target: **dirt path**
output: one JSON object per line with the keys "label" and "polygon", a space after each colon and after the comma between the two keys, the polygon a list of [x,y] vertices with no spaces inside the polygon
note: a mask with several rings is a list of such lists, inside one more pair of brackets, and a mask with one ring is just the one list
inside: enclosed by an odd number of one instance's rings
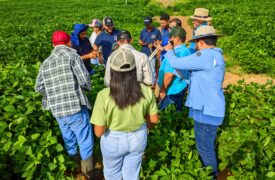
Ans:
{"label": "dirt path", "polygon": [[[225,87],[230,84],[237,84],[237,81],[244,79],[246,83],[257,82],[255,83],[264,84],[268,81],[266,80],[273,80],[274,84],[275,83],[275,79],[262,74],[258,75],[259,74],[242,74],[244,73],[239,74],[231,72],[227,72],[226,71],[225,76],[223,87]],[[175,18],[179,18],[182,22],[182,27],[186,30],[187,34],[186,42],[192,38],[192,29],[190,25],[188,23],[188,18],[190,17],[184,16],[173,16],[169,17],[172,19]],[[159,16],[155,16],[157,17],[154,17],[154,20],[159,22]],[[164,3],[168,2],[168,0],[162,2],[164,2]],[[164,5],[166,5],[165,3]]]}

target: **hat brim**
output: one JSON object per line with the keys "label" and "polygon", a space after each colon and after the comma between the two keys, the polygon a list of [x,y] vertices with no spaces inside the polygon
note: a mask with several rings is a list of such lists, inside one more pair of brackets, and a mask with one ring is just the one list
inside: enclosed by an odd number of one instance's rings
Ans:
{"label": "hat brim", "polygon": [[92,24],[88,24],[88,26],[92,28],[96,26]]}
{"label": "hat brim", "polygon": [[189,18],[194,19],[205,21],[211,21],[213,19],[211,17],[203,18],[201,18],[193,16],[189,16]]}
{"label": "hat brim", "polygon": [[224,36],[220,34],[210,34],[208,35],[203,35],[195,37],[194,37],[190,40],[188,41],[190,42],[194,42],[196,40],[203,39],[201,38],[208,37],[219,37],[217,38]]}

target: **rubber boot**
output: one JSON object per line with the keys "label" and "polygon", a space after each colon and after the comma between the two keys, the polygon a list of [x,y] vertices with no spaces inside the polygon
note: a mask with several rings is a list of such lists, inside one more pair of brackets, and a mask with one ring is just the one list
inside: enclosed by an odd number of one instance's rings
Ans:
{"label": "rubber boot", "polygon": [[72,158],[79,166],[80,164],[81,158],[79,154],[75,154],[77,155],[72,156]]}
{"label": "rubber boot", "polygon": [[77,174],[81,173],[81,158],[79,154],[75,154],[77,155],[71,156],[71,157],[77,164],[78,167],[75,169],[75,171]]}
{"label": "rubber boot", "polygon": [[92,156],[90,157],[86,160],[81,160],[81,170],[84,175],[89,179],[91,179],[93,174],[94,167],[93,162],[93,158]]}

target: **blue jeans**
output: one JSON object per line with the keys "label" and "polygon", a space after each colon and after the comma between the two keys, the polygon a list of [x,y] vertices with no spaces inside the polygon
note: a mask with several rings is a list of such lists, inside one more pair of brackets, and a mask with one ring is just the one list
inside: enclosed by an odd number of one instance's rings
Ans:
{"label": "blue jeans", "polygon": [[208,124],[200,123],[196,121],[194,121],[194,128],[196,143],[196,147],[203,162],[204,166],[212,166],[214,175],[217,175],[218,168],[216,155],[215,150],[215,143],[217,132],[217,130],[218,126]]}
{"label": "blue jeans", "polygon": [[64,141],[66,150],[70,156],[73,156],[77,154],[77,144],[79,147],[80,153],[82,160],[86,160],[92,155],[93,151],[94,142],[93,137],[92,125],[89,123],[90,119],[87,107],[83,106],[80,112],[76,113],[75,114],[63,117],[57,119]]}
{"label": "blue jeans", "polygon": [[121,180],[119,179],[128,180],[134,180],[139,179],[139,175],[142,161],[142,157],[147,144],[147,132],[146,123],[140,128],[133,132],[109,131],[108,129],[105,133],[101,138],[100,143],[102,155],[103,156],[104,174],[105,180]]}
{"label": "blue jeans", "polygon": [[168,95],[163,99],[160,101],[159,106],[160,110],[164,110],[166,108],[171,104],[174,104],[176,106],[176,110],[178,111],[182,111],[182,108],[183,100],[186,88],[184,89],[180,92],[178,94],[174,94]]}

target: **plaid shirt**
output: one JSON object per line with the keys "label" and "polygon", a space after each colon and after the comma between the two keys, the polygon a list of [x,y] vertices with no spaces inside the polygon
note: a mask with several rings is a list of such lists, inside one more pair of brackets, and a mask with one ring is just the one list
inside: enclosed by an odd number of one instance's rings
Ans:
{"label": "plaid shirt", "polygon": [[83,62],[75,50],[69,47],[62,45],[57,45],[54,49],[51,55],[44,61],[40,67],[39,73],[37,78],[35,87],[36,91],[42,94],[43,96],[42,104],[45,109],[50,110],[56,118],[62,117],[74,114],[80,111],[82,105],[86,105],[91,110],[91,106],[88,99],[84,93],[84,89],[85,90],[91,91],[91,86],[90,77],[88,72],[85,67]]}

